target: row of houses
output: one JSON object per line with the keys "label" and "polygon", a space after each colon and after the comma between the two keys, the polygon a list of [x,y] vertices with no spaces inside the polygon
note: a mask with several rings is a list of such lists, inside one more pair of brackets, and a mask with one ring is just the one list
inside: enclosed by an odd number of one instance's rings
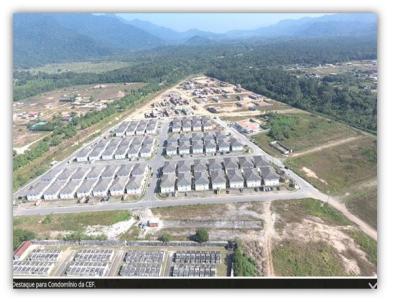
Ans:
{"label": "row of houses", "polygon": [[115,130],[114,132],[116,137],[129,136],[139,135],[150,134],[156,134],[158,122],[157,119],[146,119],[142,120],[128,121],[123,121]]}
{"label": "row of houses", "polygon": [[168,156],[182,155],[195,154],[212,154],[217,153],[238,152],[242,152],[244,149],[244,145],[236,139],[225,134],[221,132],[212,132],[204,134],[201,133],[194,133],[190,136],[191,135],[182,135],[178,138],[170,137],[165,143],[165,154]]}
{"label": "row of houses", "polygon": [[78,162],[83,162],[101,160],[123,159],[128,158],[130,159],[135,158],[150,158],[155,148],[155,137],[151,136],[137,136],[132,138],[132,137],[117,138],[115,137],[101,140],[97,144],[82,149],[76,154],[75,159]]}
{"label": "row of houses", "polygon": [[70,199],[88,197],[92,196],[97,197],[117,196],[125,194],[136,195],[140,195],[143,191],[145,179],[148,172],[148,166],[142,162],[135,164],[114,165],[96,166],[90,169],[82,167],[68,167],[63,170],[53,179],[41,178],[38,183],[29,188],[26,194],[27,200],[34,201],[42,199],[49,200]]}
{"label": "row of houses", "polygon": [[234,189],[254,188],[265,187],[274,187],[279,186],[280,176],[276,173],[274,168],[261,155],[256,157],[224,158],[222,162],[215,159],[205,161],[197,160],[192,163],[188,161],[170,162],[166,162],[162,168],[162,175],[160,181],[160,192],[165,193],[197,191],[217,190],[221,190],[229,188]]}
{"label": "row of houses", "polygon": [[171,121],[170,126],[170,131],[174,133],[186,132],[197,131],[203,131],[203,132],[212,130],[213,129],[215,125],[208,117],[204,117],[194,116],[195,117],[187,118],[175,118]]}

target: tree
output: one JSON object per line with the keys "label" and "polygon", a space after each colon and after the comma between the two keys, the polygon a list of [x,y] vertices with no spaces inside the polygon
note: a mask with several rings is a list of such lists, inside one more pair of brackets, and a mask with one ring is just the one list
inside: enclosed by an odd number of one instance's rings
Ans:
{"label": "tree", "polygon": [[242,244],[238,243],[234,253],[233,262],[233,267],[235,276],[257,276],[258,274],[255,262],[252,258],[246,255],[242,249],[241,245]]}
{"label": "tree", "polygon": [[197,230],[195,236],[194,235],[194,240],[200,243],[201,243],[205,242],[209,240],[209,235],[207,230],[203,228],[201,228]]}
{"label": "tree", "polygon": [[172,236],[170,234],[166,233],[162,234],[159,238],[159,240],[163,242],[164,243],[170,242],[172,240]]}
{"label": "tree", "polygon": [[22,243],[22,242],[34,239],[35,238],[35,234],[32,232],[27,230],[21,229],[15,229],[13,235],[13,248],[15,249],[19,247]]}

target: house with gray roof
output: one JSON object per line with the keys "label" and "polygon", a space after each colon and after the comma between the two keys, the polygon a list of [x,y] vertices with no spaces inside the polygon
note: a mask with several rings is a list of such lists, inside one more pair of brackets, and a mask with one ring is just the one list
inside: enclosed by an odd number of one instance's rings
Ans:
{"label": "house with gray roof", "polygon": [[250,157],[239,157],[238,159],[239,161],[239,165],[241,169],[250,169],[254,168],[254,165]]}
{"label": "house with gray roof", "polygon": [[243,169],[243,173],[246,183],[246,187],[249,188],[253,188],[260,187],[261,185],[261,181],[262,181],[261,177],[258,172],[256,168],[251,168],[253,169]]}
{"label": "house with gray roof", "polygon": [[210,189],[210,183],[208,173],[204,171],[200,172],[195,172],[194,175],[194,183],[195,191],[205,191]]}
{"label": "house with gray roof", "polygon": [[93,189],[92,193],[94,197],[107,197],[109,192],[109,189],[113,181],[113,178],[103,178],[99,180],[99,181],[95,186]]}
{"label": "house with gray roof", "polygon": [[143,177],[146,173],[147,175],[148,169],[149,169],[147,164],[142,162],[143,163],[136,163],[134,166],[134,167],[131,172],[131,176],[139,176]]}
{"label": "house with gray roof", "polygon": [[174,174],[175,176],[176,170],[176,162],[166,161],[165,163],[164,161],[164,166],[162,168],[162,173],[165,174]]}
{"label": "house with gray roof", "polygon": [[59,199],[59,193],[62,189],[62,188],[68,183],[63,180],[56,180],[44,191],[43,195],[43,199],[46,200],[55,200]]}
{"label": "house with gray roof", "polygon": [[227,177],[229,185],[230,188],[239,189],[245,188],[244,187],[244,179],[239,170],[237,169],[235,170],[227,170]]}
{"label": "house with gray roof", "polygon": [[88,179],[87,177],[78,188],[76,192],[77,198],[89,197],[91,194],[94,187],[97,183],[98,182],[98,178],[94,178]]}
{"label": "house with gray roof", "polygon": [[180,192],[188,192],[192,190],[192,177],[190,172],[186,172],[184,173],[178,173],[177,182],[177,191]]}
{"label": "house with gray roof", "polygon": [[231,150],[235,152],[240,152],[244,150],[244,148],[243,144],[242,144],[237,140],[233,138],[230,141],[231,146]]}
{"label": "house with gray roof", "polygon": [[138,195],[142,194],[143,190],[144,180],[144,178],[137,176],[136,176],[129,178],[129,179],[126,185],[126,193],[129,195]]}
{"label": "house with gray roof", "polygon": [[226,171],[230,170],[234,170],[238,169],[238,164],[236,158],[232,157],[226,157],[228,158],[224,158],[223,161],[224,167]]}
{"label": "house with gray roof", "polygon": [[217,171],[210,172],[211,182],[212,189],[215,190],[226,189],[226,180],[224,172],[221,170],[215,170]]}
{"label": "house with gray roof", "polygon": [[160,182],[160,192],[163,193],[171,193],[175,192],[175,181],[176,179],[174,174],[166,174],[162,176]]}
{"label": "house with gray roof", "polygon": [[113,181],[109,190],[110,190],[110,195],[113,196],[122,196],[125,192],[125,187],[129,179],[129,177],[125,176],[121,177],[116,177]]}
{"label": "house with gray roof", "polygon": [[261,167],[260,170],[260,174],[262,178],[264,186],[272,187],[279,186],[280,184],[280,177],[271,166],[267,167]]}
{"label": "house with gray roof", "polygon": [[265,167],[269,167],[270,165],[266,157],[264,156],[263,156],[257,155],[259,156],[254,156],[253,159],[254,162],[256,167],[258,168]]}
{"label": "house with gray roof", "polygon": [[82,182],[82,180],[80,179],[76,179],[74,180],[70,180],[67,185],[63,187],[59,194],[60,198],[63,199],[71,199],[75,198],[75,193],[76,191],[79,187]]}

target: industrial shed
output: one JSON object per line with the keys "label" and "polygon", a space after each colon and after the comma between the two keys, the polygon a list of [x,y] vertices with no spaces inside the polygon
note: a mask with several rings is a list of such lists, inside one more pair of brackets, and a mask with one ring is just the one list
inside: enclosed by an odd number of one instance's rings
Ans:
{"label": "industrial shed", "polygon": [[192,179],[190,171],[185,173],[178,173],[177,184],[177,191],[180,192],[188,192],[192,190]]}
{"label": "industrial shed", "polygon": [[75,193],[82,181],[82,180],[78,179],[80,180],[73,180],[69,181],[67,185],[60,191],[60,198],[63,199],[72,199],[75,197]]}

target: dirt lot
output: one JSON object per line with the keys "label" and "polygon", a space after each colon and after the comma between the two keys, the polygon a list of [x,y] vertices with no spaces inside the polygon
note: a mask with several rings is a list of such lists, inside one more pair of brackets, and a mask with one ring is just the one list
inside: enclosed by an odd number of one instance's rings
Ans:
{"label": "dirt lot", "polygon": [[276,236],[273,240],[273,247],[272,251],[274,270],[277,275],[288,276],[343,276],[354,275],[371,276],[376,274],[376,242],[361,232],[336,210],[314,199],[282,202],[278,201],[272,203],[272,210],[276,216],[275,220]]}
{"label": "dirt lot", "polygon": [[[48,92],[13,103],[13,147],[22,147],[33,142],[45,134],[30,131],[26,126],[30,123],[33,123],[38,120],[42,120],[49,121],[54,115],[61,115],[67,117],[73,112],[79,115],[100,108],[106,104],[122,98],[130,91],[142,87],[143,83],[119,83],[115,84],[81,85],[64,88]],[[61,102],[60,100],[63,96],[76,97],[75,102]]]}

